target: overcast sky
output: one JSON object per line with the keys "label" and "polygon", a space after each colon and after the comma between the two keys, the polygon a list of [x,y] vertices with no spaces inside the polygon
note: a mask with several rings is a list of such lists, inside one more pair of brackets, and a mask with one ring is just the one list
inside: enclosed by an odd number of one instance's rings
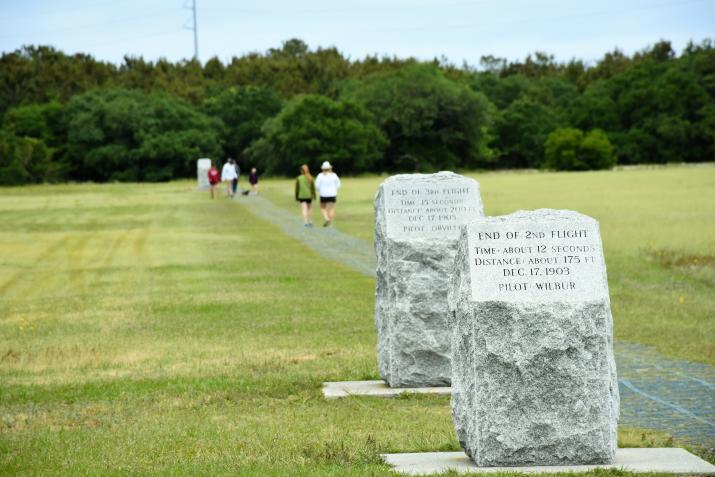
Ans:
{"label": "overcast sky", "polygon": [[[372,54],[430,59],[444,55],[452,62],[478,65],[480,56],[490,54],[511,59],[523,59],[527,53],[539,50],[554,54],[559,61],[575,57],[591,62],[617,47],[629,54],[661,39],[668,39],[678,51],[689,41],[715,37],[715,0],[603,0],[596,2],[557,0],[350,0],[343,1],[313,0],[292,1],[282,0],[242,1],[238,0],[196,0],[200,59],[205,61],[214,55],[224,60],[253,51],[263,52],[290,38],[301,38],[312,48],[334,46],[354,60]],[[191,0],[0,0],[0,49],[7,53],[27,44],[51,45],[68,53],[85,52],[99,59],[120,63],[125,54],[143,56],[148,59],[166,58],[176,60],[193,56],[193,32],[184,26],[191,26]]]}

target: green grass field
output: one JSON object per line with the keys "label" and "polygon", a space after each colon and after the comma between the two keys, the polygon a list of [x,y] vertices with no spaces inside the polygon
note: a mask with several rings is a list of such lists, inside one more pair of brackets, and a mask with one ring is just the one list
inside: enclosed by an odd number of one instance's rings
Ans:
{"label": "green grass field", "polygon": [[[715,364],[715,166],[705,165],[697,167],[675,167],[577,173],[556,173],[522,172],[467,174],[480,182],[486,215],[502,215],[521,209],[556,208],[576,210],[599,219],[607,264],[616,339],[651,345],[669,357]],[[376,189],[384,177],[344,179],[337,209],[336,228],[369,241],[373,239],[373,218],[372,203]],[[261,184],[263,194],[276,204],[299,213],[292,196],[292,181],[270,180]],[[313,217],[320,219],[317,207]]]}
{"label": "green grass field", "polygon": [[[374,281],[319,256],[236,204],[193,192],[193,181],[164,184],[63,185],[0,189],[0,475],[382,475],[388,472],[378,453],[460,449],[453,431],[447,397],[422,396],[387,400],[355,398],[325,402],[319,388],[324,380],[377,379],[373,317]],[[715,364],[713,311],[715,307],[715,167],[688,167],[579,174],[479,173],[487,214],[505,213],[519,208],[570,207],[601,220],[618,339],[653,345],[668,356]],[[372,197],[380,178],[345,179],[338,207],[337,228],[368,240],[372,234]],[[294,210],[291,180],[262,181],[260,192],[280,206]],[[620,445],[662,446],[671,443],[667,435],[622,429]]]}

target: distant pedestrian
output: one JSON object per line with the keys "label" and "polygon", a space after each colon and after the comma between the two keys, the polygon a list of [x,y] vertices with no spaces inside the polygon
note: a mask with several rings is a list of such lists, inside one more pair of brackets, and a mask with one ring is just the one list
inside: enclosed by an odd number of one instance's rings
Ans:
{"label": "distant pedestrian", "polygon": [[257,170],[254,166],[251,170],[251,171],[249,175],[249,182],[251,186],[251,195],[256,195],[258,192],[257,188],[258,182],[258,177]]}
{"label": "distant pedestrian", "polygon": [[234,166],[236,173],[236,177],[232,182],[232,188],[233,194],[235,197],[237,190],[241,171],[237,160],[233,159],[229,159],[229,162],[232,162]]}
{"label": "distant pedestrian", "polygon": [[233,180],[237,178],[235,167],[232,163],[232,159],[229,159],[224,165],[222,169],[221,176],[222,181],[226,182],[227,188],[227,196],[232,199],[233,195]]}
{"label": "distant pedestrian", "polygon": [[341,186],[340,178],[332,171],[332,165],[326,160],[321,166],[321,172],[315,180],[315,185],[320,197],[320,207],[322,215],[325,221],[322,227],[327,227],[333,224],[338,190]]}
{"label": "distant pedestrian", "polygon": [[312,200],[316,199],[315,183],[314,179],[309,170],[308,166],[304,164],[300,169],[300,175],[296,178],[295,187],[295,200],[299,202],[304,222],[304,226],[309,227],[313,226],[310,216]]}
{"label": "distant pedestrian", "polygon": [[210,186],[210,195],[213,200],[215,196],[216,187],[220,181],[220,174],[218,170],[212,160],[211,166],[208,172],[208,179]]}

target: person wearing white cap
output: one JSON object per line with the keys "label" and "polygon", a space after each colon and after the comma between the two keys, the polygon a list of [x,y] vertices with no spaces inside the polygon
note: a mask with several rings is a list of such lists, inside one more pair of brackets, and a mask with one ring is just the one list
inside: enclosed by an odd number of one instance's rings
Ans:
{"label": "person wearing white cap", "polygon": [[235,166],[234,160],[231,158],[229,158],[222,168],[221,177],[222,181],[226,182],[227,186],[227,196],[232,199],[234,195],[233,183],[233,179],[237,180],[238,178],[237,172]]}
{"label": "person wearing white cap", "polygon": [[327,227],[332,224],[334,218],[337,193],[341,185],[340,179],[332,170],[332,166],[328,161],[324,161],[321,166],[321,172],[315,180],[315,186],[320,197],[320,209],[325,221],[323,226]]}

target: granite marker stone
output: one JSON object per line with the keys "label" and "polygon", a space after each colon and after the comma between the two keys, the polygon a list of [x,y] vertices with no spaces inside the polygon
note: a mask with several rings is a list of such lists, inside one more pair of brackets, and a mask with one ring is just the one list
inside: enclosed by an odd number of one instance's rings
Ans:
{"label": "granite marker stone", "polygon": [[477,181],[449,172],[441,172],[436,174],[409,174],[392,176],[380,185],[375,200],[375,246],[377,257],[377,275],[375,316],[378,338],[378,363],[381,376],[391,387],[449,386],[451,375],[450,336],[448,314],[447,289],[460,229],[468,218],[484,215]]}
{"label": "granite marker stone", "polygon": [[612,345],[613,332],[605,265],[598,222],[577,212],[542,209],[497,217],[476,218],[468,223],[460,238],[449,297],[454,319],[452,339],[453,356],[452,413],[459,440],[466,453],[480,466],[603,464],[612,462],[616,450],[619,395]]}
{"label": "granite marker stone", "polygon": [[197,159],[197,186],[199,190],[207,190],[210,186],[208,178],[208,172],[211,167],[211,160],[207,158]]}

